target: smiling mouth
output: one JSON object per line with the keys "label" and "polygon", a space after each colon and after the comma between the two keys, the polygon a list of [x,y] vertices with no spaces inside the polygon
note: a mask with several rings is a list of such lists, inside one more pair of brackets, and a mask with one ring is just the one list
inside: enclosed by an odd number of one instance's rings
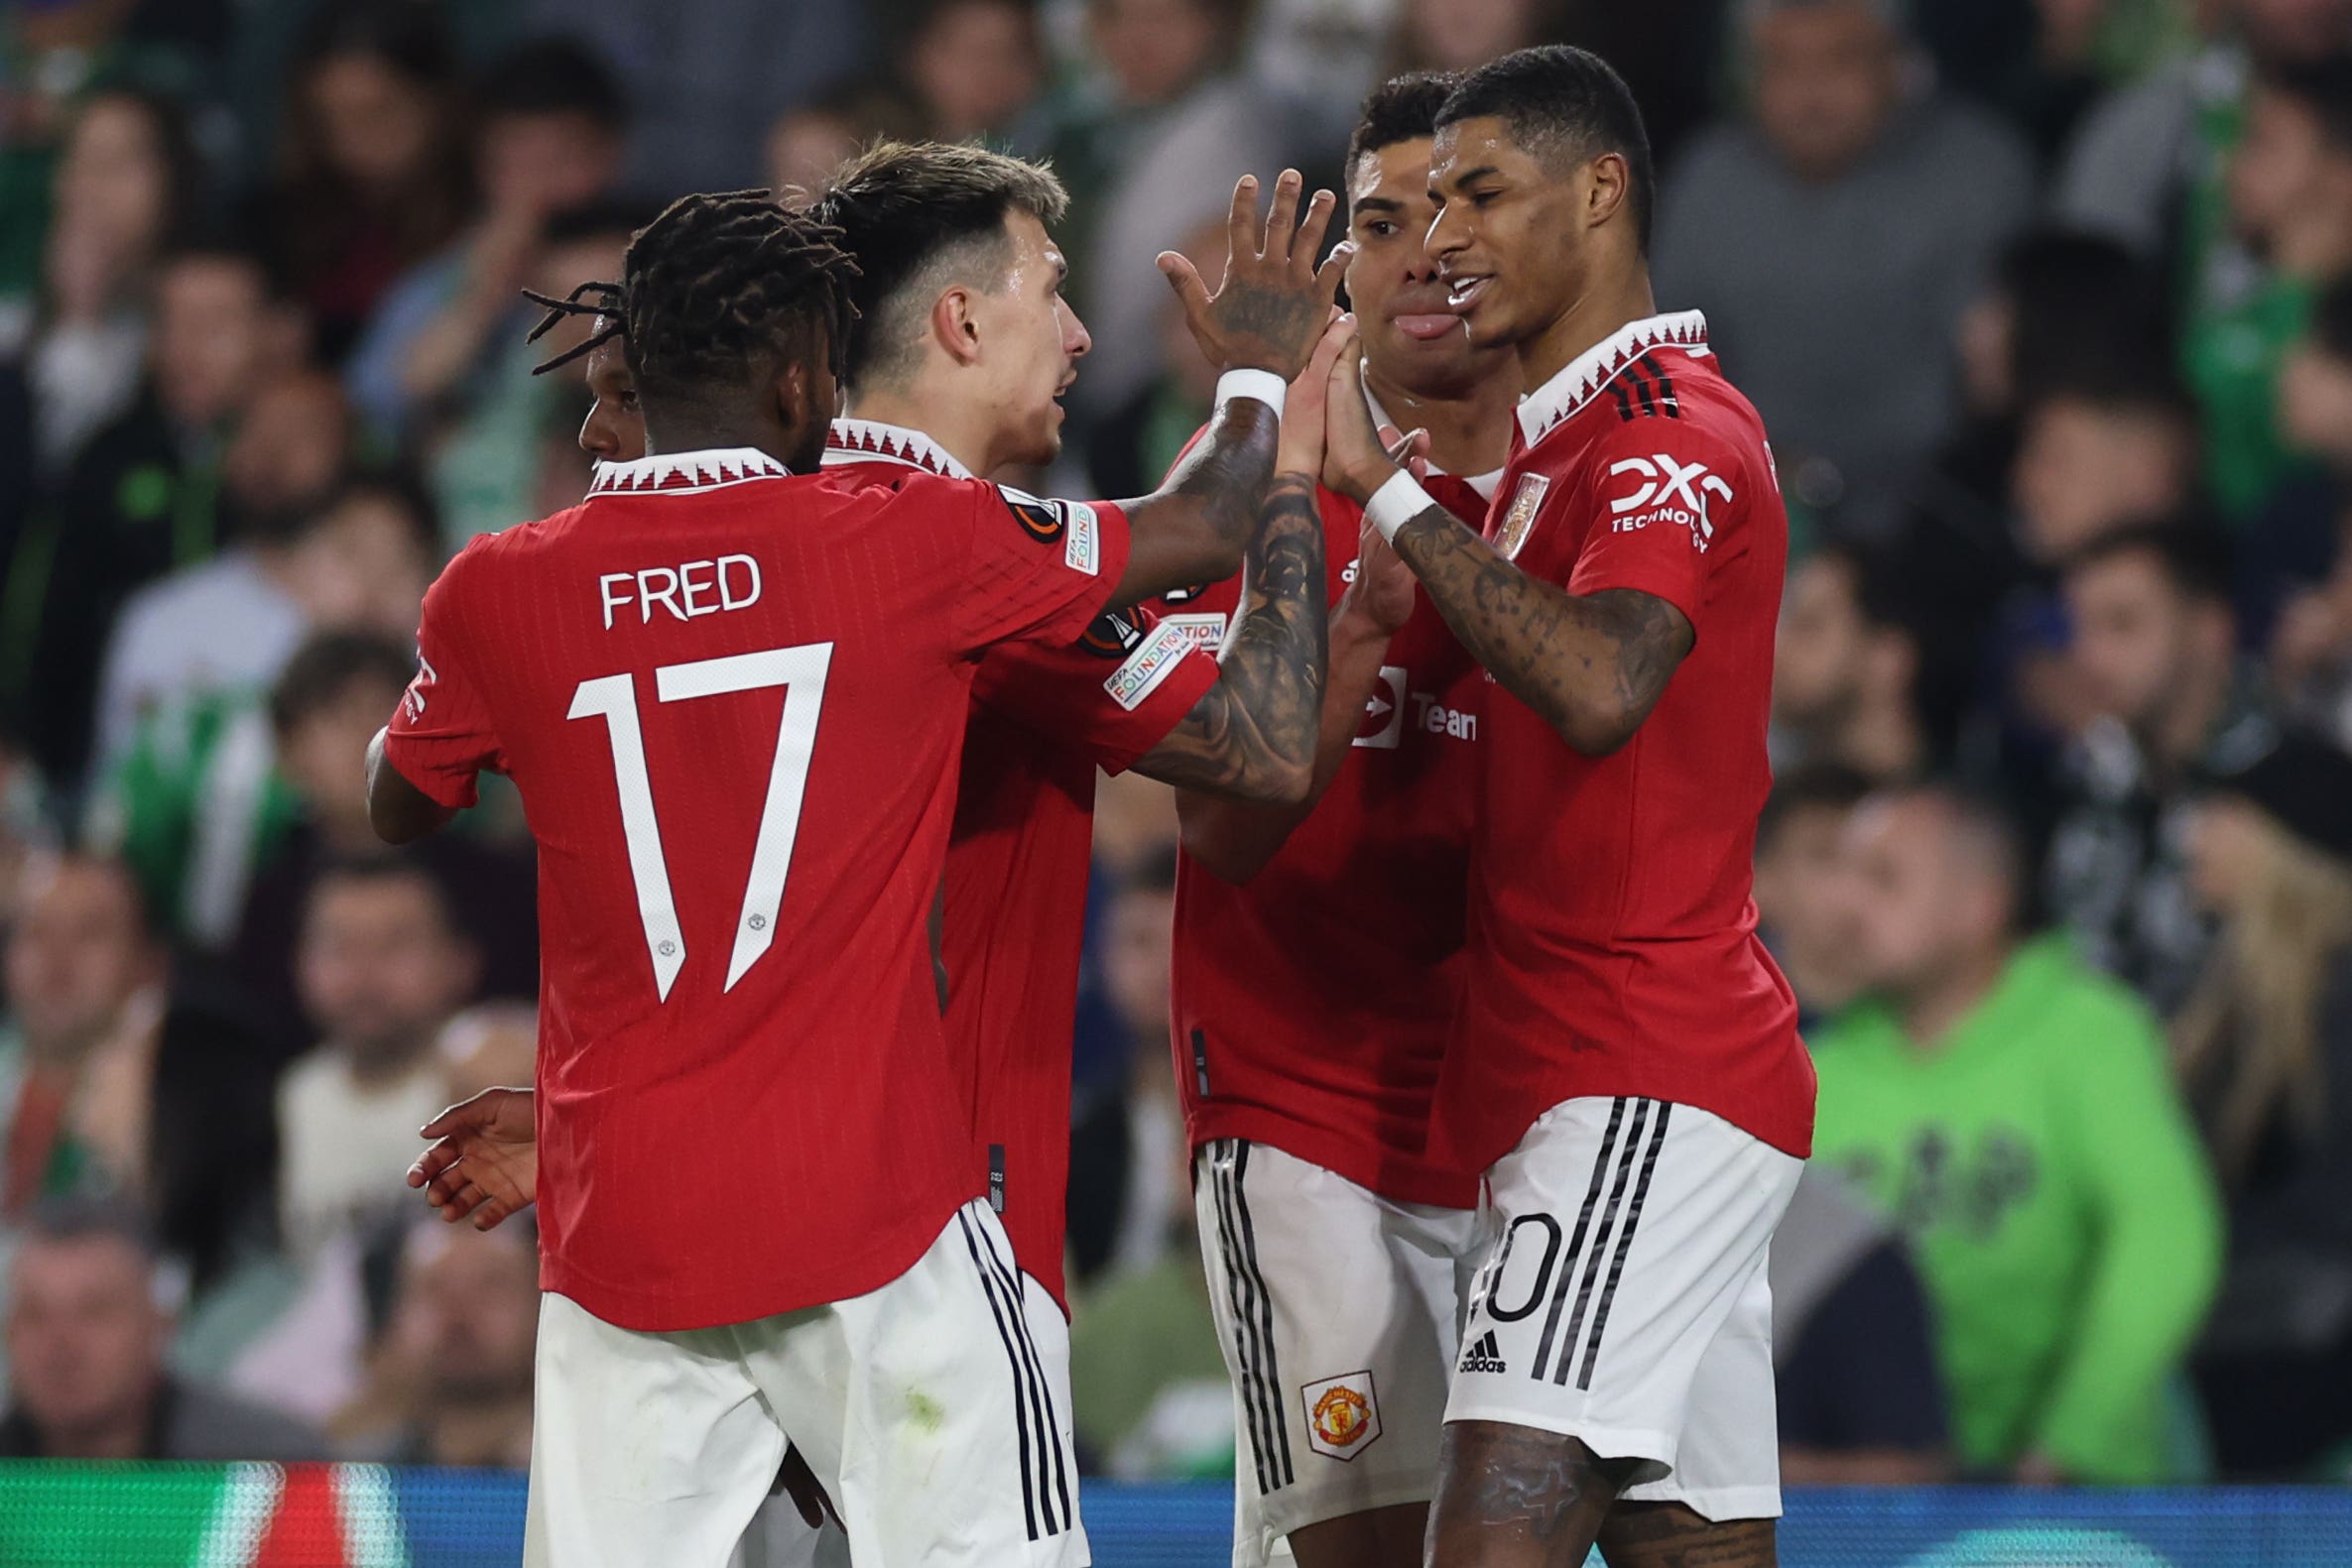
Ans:
{"label": "smiling mouth", "polygon": [[1458,311],[1468,311],[1492,282],[1491,275],[1449,281],[1449,303]]}

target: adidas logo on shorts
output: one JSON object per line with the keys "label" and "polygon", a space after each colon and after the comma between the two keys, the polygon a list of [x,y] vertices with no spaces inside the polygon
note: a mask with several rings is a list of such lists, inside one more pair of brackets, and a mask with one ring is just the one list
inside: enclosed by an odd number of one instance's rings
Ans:
{"label": "adidas logo on shorts", "polygon": [[1458,1369],[1462,1373],[1478,1373],[1503,1374],[1507,1372],[1495,1334],[1490,1331],[1467,1347]]}

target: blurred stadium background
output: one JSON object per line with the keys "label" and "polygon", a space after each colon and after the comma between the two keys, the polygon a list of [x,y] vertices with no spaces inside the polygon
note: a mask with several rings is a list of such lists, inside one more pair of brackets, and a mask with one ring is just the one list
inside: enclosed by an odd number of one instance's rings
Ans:
{"label": "blurred stadium background", "polygon": [[[1789,1477],[1887,1489],[1798,1493],[1784,1545],[1792,1565],[2352,1562],[2352,1494],[2212,1486],[2352,1480],[2352,0],[0,0],[0,1266],[6,1277],[1,1458],[211,1461],[173,1473],[0,1465],[0,1562],[511,1562],[529,1438],[531,1237],[431,1230],[397,1183],[423,1120],[453,1098],[529,1075],[536,969],[531,853],[511,797],[428,848],[379,855],[351,787],[352,762],[403,686],[423,588],[465,539],[569,505],[585,484],[577,381],[533,377],[519,293],[615,275],[628,232],[683,189],[806,185],[873,135],[962,137],[1052,160],[1072,189],[1073,298],[1093,332],[1060,464],[1020,481],[1046,493],[1131,495],[1156,481],[1211,398],[1150,259],[1208,249],[1234,177],[1294,164],[1331,184],[1360,94],[1394,69],[1467,67],[1531,41],[1587,44],[1625,71],[1650,116],[1663,172],[1655,262],[1662,306],[1703,308],[1726,366],[1767,416],[1797,532],[1775,687],[1776,799],[1758,861],[1766,932],[1800,993],[1823,1078],[1820,1159],[1775,1255]],[[1104,782],[1077,1063],[1070,1216],[1077,1412],[1097,1553],[1107,1565],[1219,1561],[1233,1428],[1201,1286],[1164,1042],[1174,813],[1159,785]],[[1960,811],[1883,797],[1924,777],[1963,784]],[[1897,1048],[1920,1018],[1940,1019],[1931,1056]]]}

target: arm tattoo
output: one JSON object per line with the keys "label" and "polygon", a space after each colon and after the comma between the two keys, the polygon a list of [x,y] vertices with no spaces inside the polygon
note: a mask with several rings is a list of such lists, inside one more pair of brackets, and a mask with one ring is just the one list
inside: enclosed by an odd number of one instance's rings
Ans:
{"label": "arm tattoo", "polygon": [[1285,473],[1268,487],[1245,564],[1241,613],[1224,646],[1218,679],[1171,734],[1146,756],[1139,770],[1164,783],[1243,799],[1289,801],[1303,796],[1314,767],[1328,655],[1327,585],[1323,529],[1311,478]]}
{"label": "arm tattoo", "polygon": [[1577,596],[1520,570],[1440,507],[1431,507],[1404,523],[1393,543],[1455,634],[1503,687],[1536,711],[1573,748],[1589,756],[1604,756],[1626,743],[1649,716],[1695,637],[1682,612],[1653,595],[1624,588]]}
{"label": "arm tattoo", "polygon": [[1121,504],[1133,526],[1133,554],[1122,588],[1127,602],[1233,575],[1252,537],[1261,499],[1273,473],[1281,423],[1271,407],[1245,397],[1222,405],[1206,435],[1154,494]]}

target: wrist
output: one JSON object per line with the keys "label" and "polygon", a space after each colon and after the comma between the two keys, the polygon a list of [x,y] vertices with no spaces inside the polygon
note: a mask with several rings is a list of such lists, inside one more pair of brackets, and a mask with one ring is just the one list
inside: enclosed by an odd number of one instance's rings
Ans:
{"label": "wrist", "polygon": [[1366,519],[1386,541],[1393,543],[1402,526],[1435,504],[1419,482],[1404,470],[1391,466],[1365,493],[1363,503]]}
{"label": "wrist", "polygon": [[1284,411],[1287,383],[1275,372],[1257,367],[1237,366],[1225,370],[1220,376],[1216,387],[1215,402],[1220,407],[1238,398],[1245,398],[1267,404],[1279,418]]}
{"label": "wrist", "polygon": [[1382,460],[1345,468],[1340,475],[1346,495],[1360,507],[1368,505],[1371,499],[1391,480],[1404,471],[1392,462]]}
{"label": "wrist", "polygon": [[1358,579],[1345,589],[1334,611],[1329,631],[1334,653],[1346,645],[1385,648],[1398,629],[1383,622],[1373,611]]}

